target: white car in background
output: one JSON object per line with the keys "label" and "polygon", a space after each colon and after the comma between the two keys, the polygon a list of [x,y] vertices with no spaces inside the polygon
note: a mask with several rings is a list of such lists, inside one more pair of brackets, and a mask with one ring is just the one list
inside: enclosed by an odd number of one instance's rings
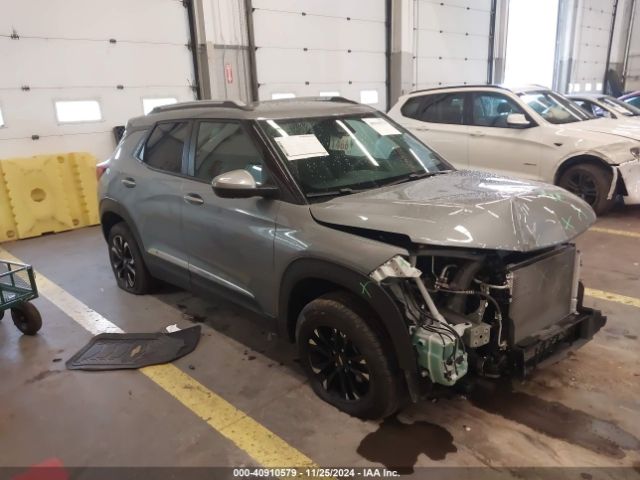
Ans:
{"label": "white car in background", "polygon": [[583,93],[581,94],[575,94],[567,95],[567,97],[584,109],[596,117],[601,118],[610,118],[624,121],[629,120],[634,122],[640,122],[640,109],[609,95],[598,93]]}
{"label": "white car in background", "polygon": [[539,86],[513,89],[497,86],[460,86],[417,91],[402,97],[388,114],[412,132],[459,169],[481,170],[559,185],[587,201],[598,214],[603,214],[613,206],[618,195],[622,195],[626,204],[640,204],[640,124],[604,118],[596,118],[560,94]]}

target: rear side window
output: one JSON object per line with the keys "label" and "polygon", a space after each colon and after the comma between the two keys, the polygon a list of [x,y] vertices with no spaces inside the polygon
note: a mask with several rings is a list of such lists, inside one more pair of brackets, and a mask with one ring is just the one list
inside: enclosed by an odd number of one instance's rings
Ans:
{"label": "rear side window", "polygon": [[465,93],[442,93],[438,94],[424,96],[422,100],[421,110],[416,118],[423,121],[433,123],[456,124],[463,125],[464,121],[465,100],[466,96]]}
{"label": "rear side window", "polygon": [[158,123],[145,144],[143,155],[143,159],[150,167],[172,173],[180,173],[182,169],[182,160],[184,147],[189,135],[189,124],[185,122]]}

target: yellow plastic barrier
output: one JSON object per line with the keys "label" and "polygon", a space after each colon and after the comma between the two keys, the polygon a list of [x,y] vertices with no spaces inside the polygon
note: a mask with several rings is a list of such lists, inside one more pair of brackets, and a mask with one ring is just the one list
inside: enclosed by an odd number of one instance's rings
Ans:
{"label": "yellow plastic barrier", "polygon": [[0,241],[37,236],[46,233],[63,231],[99,223],[98,209],[96,196],[97,186],[95,175],[96,158],[84,152],[52,155],[40,155],[28,158],[0,159]]}

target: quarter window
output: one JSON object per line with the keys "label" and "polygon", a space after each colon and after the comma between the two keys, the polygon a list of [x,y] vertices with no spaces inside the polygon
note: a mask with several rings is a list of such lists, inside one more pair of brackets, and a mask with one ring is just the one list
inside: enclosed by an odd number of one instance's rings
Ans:
{"label": "quarter window", "polygon": [[253,142],[240,123],[224,122],[199,122],[196,143],[194,177],[208,182],[217,176],[230,171],[242,169],[247,171],[254,177],[256,184],[261,185],[265,182],[266,173],[263,162],[262,157]]}
{"label": "quarter window", "polygon": [[507,121],[508,115],[514,113],[523,114],[525,113],[515,102],[504,95],[492,92],[486,92],[482,93],[474,93],[473,110],[473,118],[472,125],[479,126],[505,128],[509,128]]}
{"label": "quarter window", "polygon": [[182,169],[182,161],[184,146],[187,141],[189,133],[189,124],[186,122],[172,122],[168,123],[161,123],[156,126],[146,143],[143,154],[143,158],[145,163],[154,168],[168,172],[175,173],[180,173]]}

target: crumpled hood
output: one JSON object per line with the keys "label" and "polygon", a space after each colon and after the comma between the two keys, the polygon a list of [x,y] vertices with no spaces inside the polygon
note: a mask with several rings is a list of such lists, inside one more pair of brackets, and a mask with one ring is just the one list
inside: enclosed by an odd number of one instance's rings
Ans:
{"label": "crumpled hood", "polygon": [[640,141],[640,122],[634,120],[602,118],[597,119],[588,120],[571,124],[571,129],[608,134],[626,138],[632,140]]}
{"label": "crumpled hood", "polygon": [[326,202],[311,205],[310,210],[315,220],[331,225],[351,227],[407,235],[414,243],[443,246],[518,251],[531,251],[566,242],[583,232],[595,222],[596,215],[587,203],[563,189],[547,184],[509,179],[480,172],[458,171],[420,180],[336,198]]}

